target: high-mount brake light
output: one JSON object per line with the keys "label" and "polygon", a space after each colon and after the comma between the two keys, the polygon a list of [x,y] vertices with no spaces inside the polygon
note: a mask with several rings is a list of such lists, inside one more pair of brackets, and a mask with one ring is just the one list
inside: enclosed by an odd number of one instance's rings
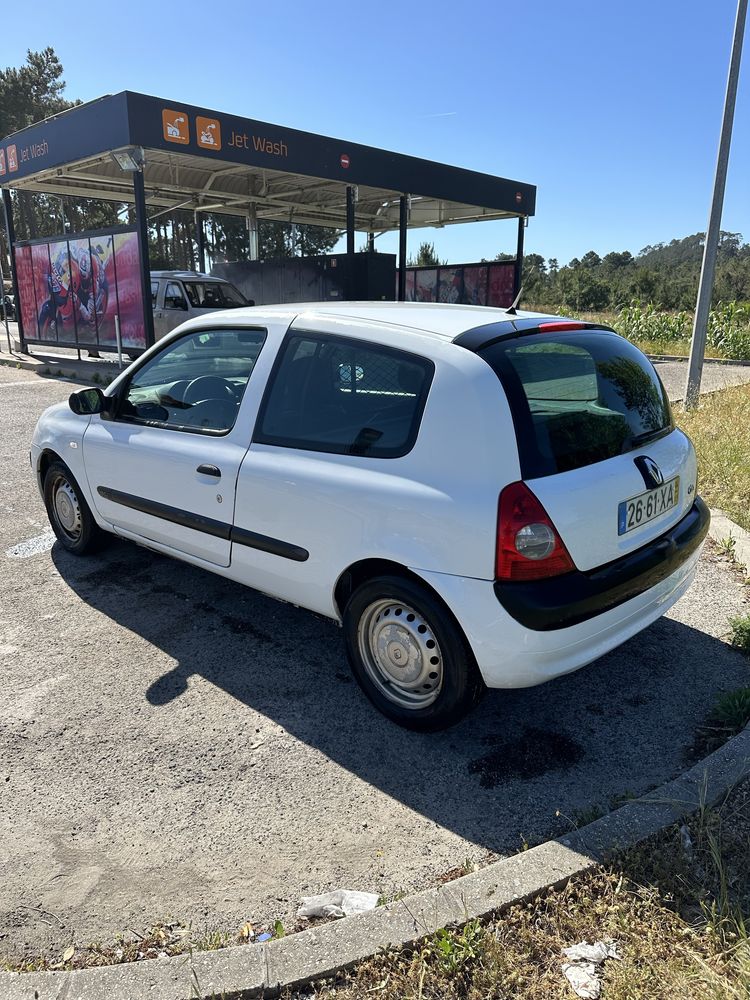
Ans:
{"label": "high-mount brake light", "polygon": [[553,322],[540,323],[538,327],[539,332],[545,333],[552,332],[562,332],[586,329],[586,324],[581,322],[565,321],[557,321]]}
{"label": "high-mount brake light", "polygon": [[495,579],[507,581],[527,581],[562,575],[576,568],[552,521],[539,500],[524,483],[519,481],[505,487],[499,497],[496,548]]}

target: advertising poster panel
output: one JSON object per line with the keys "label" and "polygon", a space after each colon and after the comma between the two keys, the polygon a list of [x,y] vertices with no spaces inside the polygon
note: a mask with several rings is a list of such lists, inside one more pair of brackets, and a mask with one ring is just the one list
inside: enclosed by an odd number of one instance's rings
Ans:
{"label": "advertising poster panel", "polygon": [[123,347],[141,349],[145,348],[145,332],[140,274],[140,258],[137,234],[134,232],[115,234],[114,241],[115,271],[120,320],[120,328]]}
{"label": "advertising poster panel", "polygon": [[115,319],[119,313],[123,347],[138,350],[145,348],[145,328],[140,277],[140,258],[137,236],[134,231],[84,235],[14,247],[25,337],[32,341],[53,342],[75,346],[96,348],[102,346],[114,348],[116,344]]}
{"label": "advertising poster panel", "polygon": [[472,305],[487,305],[487,291],[488,269],[486,265],[464,265],[464,289],[463,302]]}
{"label": "advertising poster panel", "polygon": [[94,292],[94,304],[99,344],[116,346],[115,319],[117,312],[117,298],[115,280],[115,268],[113,236],[109,234],[90,238],[90,244],[92,271],[92,284]]}
{"label": "advertising poster panel", "polygon": [[74,298],[70,257],[67,239],[50,243],[49,250],[51,267],[50,296],[51,303],[49,318],[55,329],[57,342],[76,343],[76,335]]}
{"label": "advertising poster panel", "polygon": [[415,271],[415,300],[421,302],[436,302],[437,280],[437,269],[420,270]]}
{"label": "advertising poster panel", "polygon": [[438,301],[445,303],[458,303],[462,301],[462,281],[464,268],[460,266],[456,267],[441,267],[439,270],[439,278]]}
{"label": "advertising poster panel", "polygon": [[513,303],[514,276],[515,266],[513,261],[489,265],[489,272],[488,295],[487,305],[496,307],[507,308]]}
{"label": "advertising poster panel", "polygon": [[69,251],[71,274],[71,292],[73,299],[73,308],[79,341],[85,343],[97,343],[97,332],[90,247],[88,238],[69,240]]}
{"label": "advertising poster panel", "polygon": [[37,315],[34,285],[32,260],[30,247],[15,247],[15,261],[19,295],[19,311],[24,331],[30,336],[36,336],[36,321]]}
{"label": "advertising poster panel", "polygon": [[56,335],[54,323],[54,305],[52,301],[52,282],[49,249],[49,244],[43,243],[31,246],[32,272],[35,291],[36,313],[34,325],[28,328],[27,336],[45,341],[56,341]]}
{"label": "advertising poster panel", "polygon": [[[415,301],[415,272],[412,270],[407,270],[405,278],[405,301]],[[397,295],[398,293],[398,285],[397,287]]]}

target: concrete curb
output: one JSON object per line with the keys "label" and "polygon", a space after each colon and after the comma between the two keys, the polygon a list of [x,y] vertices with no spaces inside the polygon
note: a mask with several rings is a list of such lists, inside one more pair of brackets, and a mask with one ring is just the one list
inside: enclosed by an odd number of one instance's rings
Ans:
{"label": "concrete curb", "polygon": [[722,510],[712,508],[709,535],[717,542],[725,541],[730,538],[734,540],[734,546],[732,556],[736,564],[743,569],[746,576],[750,577],[750,532],[741,527],[731,520]]}
{"label": "concrete curb", "polygon": [[[28,356],[19,354],[13,354],[0,350],[0,366],[33,372],[44,377],[70,379],[76,381],[93,382],[96,373],[100,381],[113,380],[120,372],[116,361],[85,359],[78,360],[74,357],[55,355]],[[124,368],[131,362],[125,361]]]}
{"label": "concrete curb", "polygon": [[563,884],[572,876],[591,870],[615,850],[630,847],[704,806],[715,804],[750,772],[750,724],[742,733],[676,779],[571,834],[496,863],[447,884],[417,893],[364,914],[329,923],[266,944],[231,947],[221,950],[69,972],[0,973],[0,995],[6,1000],[143,1000],[198,1000],[202,998],[244,998],[276,996],[283,987],[301,986],[351,966],[384,949],[408,945],[442,927],[505,910],[513,904],[533,897],[546,888]]}

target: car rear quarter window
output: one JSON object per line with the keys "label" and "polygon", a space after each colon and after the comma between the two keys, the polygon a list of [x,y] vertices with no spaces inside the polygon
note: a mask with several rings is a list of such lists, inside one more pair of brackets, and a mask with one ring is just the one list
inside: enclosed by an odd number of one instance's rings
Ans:
{"label": "car rear quarter window", "polygon": [[523,477],[530,479],[576,469],[631,451],[674,428],[668,398],[652,364],[636,347],[614,333],[603,331],[534,333],[502,340],[479,351],[501,380],[512,411]]}
{"label": "car rear quarter window", "polygon": [[434,369],[430,360],[402,351],[358,340],[314,334],[296,333],[289,336],[283,345],[263,403],[255,436],[257,442],[322,452],[392,458],[404,455],[414,446]]}

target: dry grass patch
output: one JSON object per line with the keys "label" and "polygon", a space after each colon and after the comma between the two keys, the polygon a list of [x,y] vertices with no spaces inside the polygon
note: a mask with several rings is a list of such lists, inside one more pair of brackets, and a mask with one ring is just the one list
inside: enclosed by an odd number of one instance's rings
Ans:
{"label": "dry grass patch", "polygon": [[675,407],[675,418],[678,424],[691,438],[697,451],[699,475],[698,490],[709,505],[723,509],[731,519],[745,528],[750,530],[750,413],[750,385],[740,385],[702,396],[696,409],[689,412]]}

